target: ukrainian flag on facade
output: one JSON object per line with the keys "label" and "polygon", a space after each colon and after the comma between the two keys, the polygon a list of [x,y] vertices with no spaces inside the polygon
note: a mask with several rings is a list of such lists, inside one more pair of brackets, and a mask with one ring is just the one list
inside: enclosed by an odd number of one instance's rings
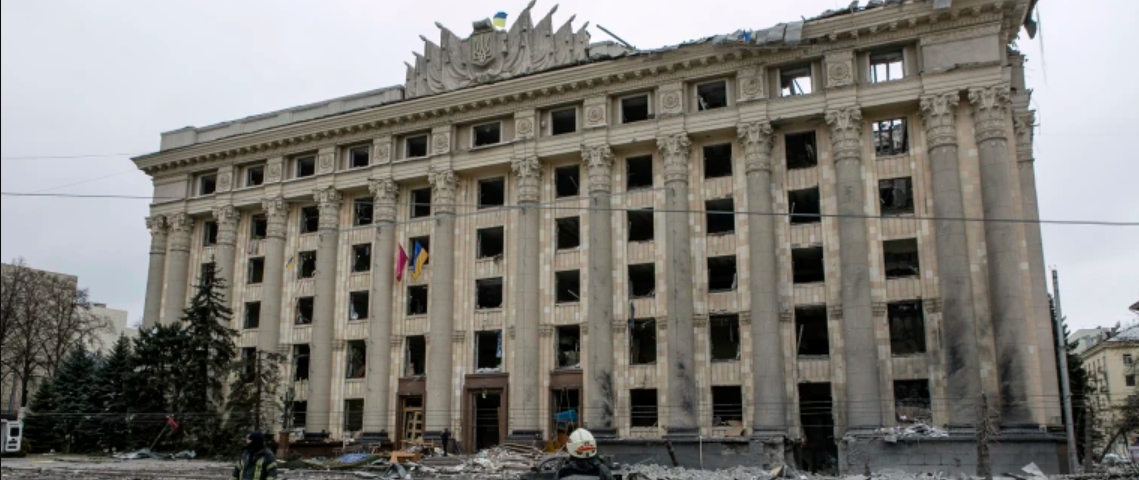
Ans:
{"label": "ukrainian flag on facade", "polygon": [[508,14],[504,12],[498,12],[493,18],[493,24],[495,28],[500,29],[506,29],[507,23]]}

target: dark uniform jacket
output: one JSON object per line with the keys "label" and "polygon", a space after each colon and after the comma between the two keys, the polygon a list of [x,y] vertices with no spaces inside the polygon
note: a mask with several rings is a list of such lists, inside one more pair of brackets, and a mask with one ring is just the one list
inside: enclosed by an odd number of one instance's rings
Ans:
{"label": "dark uniform jacket", "polygon": [[274,480],[278,478],[277,465],[275,456],[267,449],[263,449],[254,455],[247,451],[243,452],[242,456],[235,468],[231,480]]}
{"label": "dark uniform jacket", "polygon": [[603,461],[597,458],[585,459],[570,458],[563,465],[557,476],[558,480],[570,477],[581,476],[592,477],[601,480],[614,480],[611,470]]}

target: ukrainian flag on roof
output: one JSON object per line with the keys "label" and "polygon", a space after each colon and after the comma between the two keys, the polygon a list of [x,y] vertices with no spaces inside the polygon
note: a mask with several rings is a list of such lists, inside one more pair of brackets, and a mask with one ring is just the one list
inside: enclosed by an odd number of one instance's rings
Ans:
{"label": "ukrainian flag on roof", "polygon": [[495,28],[500,29],[505,29],[507,25],[508,14],[504,12],[498,12],[493,18],[493,24]]}

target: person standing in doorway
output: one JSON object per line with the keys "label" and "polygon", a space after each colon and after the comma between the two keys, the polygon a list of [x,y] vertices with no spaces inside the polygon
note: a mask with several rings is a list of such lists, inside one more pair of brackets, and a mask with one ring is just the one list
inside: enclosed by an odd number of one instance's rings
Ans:
{"label": "person standing in doorway", "polygon": [[445,458],[449,455],[450,446],[452,435],[449,429],[445,429],[441,436],[443,454]]}

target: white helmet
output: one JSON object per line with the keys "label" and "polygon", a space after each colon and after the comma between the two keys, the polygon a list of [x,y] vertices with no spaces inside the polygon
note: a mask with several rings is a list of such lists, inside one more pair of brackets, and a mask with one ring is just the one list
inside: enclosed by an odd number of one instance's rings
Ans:
{"label": "white helmet", "polygon": [[579,429],[570,436],[566,449],[571,457],[582,459],[587,459],[596,457],[598,453],[597,443],[594,437],[589,431],[583,429]]}

